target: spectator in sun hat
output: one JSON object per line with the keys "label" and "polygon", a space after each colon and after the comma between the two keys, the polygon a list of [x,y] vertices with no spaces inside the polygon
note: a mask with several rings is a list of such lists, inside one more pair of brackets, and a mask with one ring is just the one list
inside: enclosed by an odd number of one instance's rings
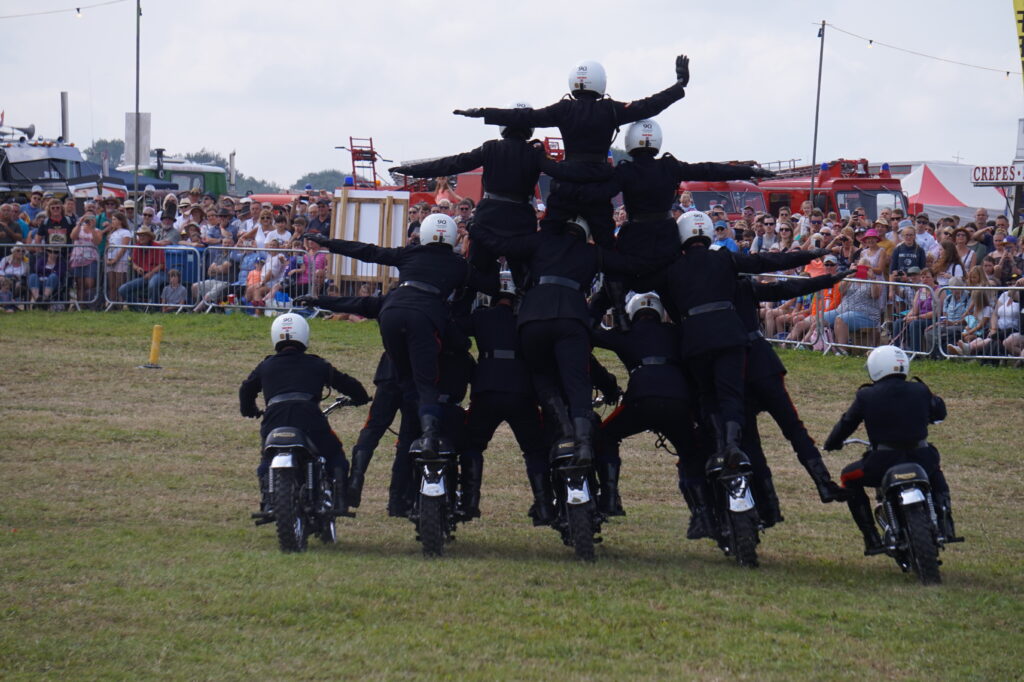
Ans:
{"label": "spectator in sun hat", "polygon": [[858,264],[865,259],[869,262],[872,279],[882,279],[887,276],[889,259],[885,249],[880,246],[880,236],[876,230],[872,228],[866,231],[861,239],[863,246],[857,255]]}
{"label": "spectator in sun hat", "polygon": [[[153,243],[158,246],[173,245],[179,243],[181,236],[181,232],[175,226],[175,216],[170,212],[165,210],[161,216],[160,225],[155,232],[155,239]],[[142,230],[140,229],[136,234]]]}

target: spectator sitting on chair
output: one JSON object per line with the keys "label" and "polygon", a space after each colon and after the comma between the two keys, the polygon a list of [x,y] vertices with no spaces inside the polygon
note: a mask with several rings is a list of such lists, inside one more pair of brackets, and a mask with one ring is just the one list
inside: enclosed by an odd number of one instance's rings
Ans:
{"label": "spectator sitting on chair", "polygon": [[10,252],[0,260],[0,278],[10,281],[12,294],[15,298],[20,298],[24,293],[30,271],[29,263],[25,249],[22,243],[18,241],[11,248]]}
{"label": "spectator sitting on chair", "polygon": [[873,279],[871,271],[871,259],[863,258],[858,264],[856,278],[847,278],[840,285],[841,302],[838,308],[824,315],[823,320],[826,325],[833,326],[835,341],[840,345],[850,344],[850,333],[864,329],[878,329],[881,319],[881,313],[879,302],[883,295],[883,286]]}
{"label": "spectator sitting on chair", "polygon": [[936,286],[934,277],[930,270],[926,269],[921,272],[921,282],[924,286],[916,288],[912,302],[911,309],[903,319],[894,322],[892,345],[898,345],[906,350],[917,353],[922,351],[922,333],[932,323],[935,300],[934,290]]}
{"label": "spectator sitting on chair", "polygon": [[[839,282],[830,288],[821,290],[820,295],[814,297],[808,316],[796,323],[787,338],[789,340],[805,342],[816,336],[816,317],[819,310],[823,313],[828,313],[838,308],[842,300],[842,295]],[[822,259],[825,275],[835,275],[838,271],[838,260],[834,254],[829,254]]]}
{"label": "spectator sitting on chair", "polygon": [[[965,343],[961,342],[955,347],[946,347],[951,354],[964,355],[1000,355],[1005,350],[1004,343],[1007,339],[1021,333],[1021,308],[1019,298],[1020,291],[1015,290],[1003,291],[992,308],[987,335]],[[1016,282],[1014,286],[1019,287],[1024,287],[1024,278]]]}
{"label": "spectator sitting on chair", "polygon": [[[118,293],[121,300],[136,302],[144,291],[148,289],[148,301],[152,304],[157,304],[163,287],[167,281],[163,249],[157,248],[141,248],[132,250],[131,257],[131,265],[135,278],[125,283],[119,288]],[[140,247],[154,246],[153,232],[145,227],[140,227],[136,234],[136,238]]]}
{"label": "spectator sitting on chair", "polygon": [[964,286],[964,280],[958,277],[953,277],[948,281],[948,286],[953,288],[942,292],[940,299],[942,308],[942,313],[939,320],[924,329],[924,346],[933,358],[940,358],[939,349],[946,346],[960,337],[965,328],[970,296],[968,290],[955,288]]}

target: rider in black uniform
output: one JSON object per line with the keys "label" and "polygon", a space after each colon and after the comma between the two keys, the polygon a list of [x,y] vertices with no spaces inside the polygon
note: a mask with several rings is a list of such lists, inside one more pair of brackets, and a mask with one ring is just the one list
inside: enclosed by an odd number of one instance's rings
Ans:
{"label": "rider in black uniform", "polygon": [[[306,352],[309,336],[309,325],[301,315],[290,313],[276,317],[271,329],[271,337],[276,353],[265,358],[239,387],[240,412],[243,416],[254,418],[263,416],[260,432],[262,440],[276,427],[288,426],[302,430],[327,462],[327,474],[335,482],[335,508],[343,512],[346,507],[344,491],[348,466],[341,443],[319,408],[323,388],[332,388],[349,397],[356,406],[369,402],[369,397],[359,381],[339,371],[323,358]],[[268,511],[267,478],[270,462],[262,459],[257,471],[263,496],[262,511]],[[266,412],[260,412],[255,399],[262,390],[266,403]]]}
{"label": "rider in black uniform", "polygon": [[[686,95],[684,89],[689,80],[688,57],[681,55],[676,58],[676,83],[662,91],[644,99],[623,103],[605,96],[606,76],[602,65],[593,61],[580,63],[569,75],[570,96],[541,109],[516,108],[512,109],[486,108],[453,111],[459,115],[484,118],[485,123],[503,125],[520,129],[557,126],[561,132],[565,149],[565,163],[592,167],[607,164],[610,145],[620,126],[656,115]],[[610,201],[612,194],[597,196],[576,182],[556,180],[552,183],[542,227],[550,225],[557,230],[566,222],[581,216],[590,224],[597,244],[612,247],[614,226]]]}
{"label": "rider in black uniform", "polygon": [[848,504],[854,520],[864,537],[866,555],[884,552],[864,487],[878,487],[886,470],[896,464],[911,462],[919,464],[929,477],[940,528],[947,541],[957,541],[951,511],[949,488],[941,469],[939,452],[927,440],[929,424],[944,420],[947,413],[944,401],[919,380],[907,381],[910,359],[903,350],[894,346],[880,346],[868,355],[867,368],[873,383],[864,385],[858,391],[854,401],[833,428],[824,445],[827,451],[842,449],[844,442],[863,421],[872,447],[861,460],[852,463],[842,470],[841,480],[848,493]]}

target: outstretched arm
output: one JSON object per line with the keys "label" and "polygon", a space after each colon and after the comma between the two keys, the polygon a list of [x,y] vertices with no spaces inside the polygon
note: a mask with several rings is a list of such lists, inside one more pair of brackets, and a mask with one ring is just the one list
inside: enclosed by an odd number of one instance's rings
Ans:
{"label": "outstretched arm", "polygon": [[858,427],[863,420],[863,410],[858,395],[847,411],[842,416],[833,428],[830,434],[824,444],[824,450],[831,451],[842,449],[844,440],[857,430]]}
{"label": "outstretched arm", "polygon": [[303,238],[317,243],[334,253],[348,256],[364,262],[377,263],[387,265],[399,265],[403,248],[384,248],[356,241],[337,239],[331,239],[317,233],[306,233]]}
{"label": "outstretched arm", "polygon": [[757,282],[753,284],[754,296],[756,301],[780,301],[792,299],[824,289],[831,287],[854,271],[845,270],[832,275],[824,275],[812,278],[802,278],[786,279],[765,283]]}
{"label": "outstretched arm", "polygon": [[389,173],[393,174],[397,173],[419,178],[429,178],[454,175],[476,169],[482,165],[483,161],[482,146],[471,151],[455,155],[418,163],[393,167],[388,169]]}
{"label": "outstretched arm", "polygon": [[812,249],[807,251],[771,253],[746,254],[730,252],[740,272],[755,274],[789,269],[805,265],[815,259],[820,258],[830,253],[827,249]]}
{"label": "outstretched arm", "polygon": [[667,155],[663,158],[673,165],[674,174],[676,181],[712,181],[743,180],[755,177],[771,177],[774,173],[754,166],[735,164],[727,164],[707,162],[697,163],[687,163],[679,161],[671,156]]}

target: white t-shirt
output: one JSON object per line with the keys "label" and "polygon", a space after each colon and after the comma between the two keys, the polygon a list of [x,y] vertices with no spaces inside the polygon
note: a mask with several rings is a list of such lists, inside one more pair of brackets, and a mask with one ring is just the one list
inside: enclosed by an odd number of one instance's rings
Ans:
{"label": "white t-shirt", "polygon": [[108,237],[108,245],[106,253],[106,258],[109,270],[115,272],[127,272],[129,268],[130,254],[128,249],[114,248],[114,247],[131,243],[132,234],[128,229],[120,228],[110,233]]}
{"label": "white t-shirt", "polygon": [[[282,254],[270,254],[268,260],[264,265],[262,272],[262,277],[266,286],[273,286],[281,281],[286,273],[287,265],[287,258]],[[267,279],[269,273],[271,279]]]}
{"label": "white t-shirt", "polygon": [[1020,303],[1010,298],[1010,292],[1002,292],[997,301],[994,312],[996,316],[997,329],[1001,331],[1008,330],[1019,330],[1020,316]]}

